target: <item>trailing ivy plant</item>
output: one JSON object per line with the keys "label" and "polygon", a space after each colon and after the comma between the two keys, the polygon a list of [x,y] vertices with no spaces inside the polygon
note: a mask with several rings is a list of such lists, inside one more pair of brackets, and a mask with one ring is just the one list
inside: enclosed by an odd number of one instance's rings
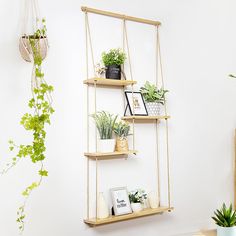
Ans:
{"label": "trailing ivy plant", "polygon": [[16,150],[16,154],[12,159],[7,165],[5,169],[2,170],[1,174],[5,174],[23,158],[30,158],[32,163],[39,163],[40,165],[38,172],[39,178],[38,180],[33,182],[23,190],[22,194],[25,199],[23,203],[19,208],[17,212],[17,221],[21,234],[24,230],[25,224],[25,209],[27,201],[32,192],[35,188],[39,187],[44,177],[48,176],[48,171],[44,167],[43,161],[45,160],[46,156],[45,157],[46,148],[45,143],[46,133],[45,126],[46,124],[50,125],[50,118],[54,111],[51,105],[52,100],[51,97],[51,92],[53,91],[53,87],[50,85],[48,85],[44,79],[44,74],[42,70],[42,57],[40,51],[40,40],[42,37],[46,37],[46,26],[44,18],[42,21],[42,27],[36,30],[36,31],[33,35],[29,37],[29,42],[32,49],[32,53],[34,65],[33,64],[32,83],[32,98],[29,100],[28,105],[32,112],[30,113],[25,113],[22,117],[20,123],[26,131],[30,131],[32,134],[32,143],[28,144],[24,144],[16,145],[14,141],[10,140],[9,143],[9,147],[10,151]]}

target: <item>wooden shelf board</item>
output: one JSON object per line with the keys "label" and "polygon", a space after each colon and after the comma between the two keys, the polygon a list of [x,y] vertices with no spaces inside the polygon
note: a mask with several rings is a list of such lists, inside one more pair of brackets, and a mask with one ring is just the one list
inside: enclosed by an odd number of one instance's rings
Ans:
{"label": "wooden shelf board", "polygon": [[136,82],[138,81],[126,80],[117,80],[113,79],[97,78],[93,78],[85,80],[84,79],[84,84],[88,84],[92,85],[97,84],[95,85],[110,86],[114,86],[114,87],[116,86],[121,87],[130,85],[138,83]]}
{"label": "wooden shelf board", "polygon": [[169,116],[125,116],[121,118],[124,120],[130,121],[134,120],[147,121],[155,120],[168,119],[171,117]]}
{"label": "wooden shelf board", "polygon": [[115,159],[119,158],[123,158],[123,156],[125,156],[135,154],[136,156],[137,152],[136,150],[130,150],[126,152],[119,152],[115,151],[117,152],[101,153],[97,152],[89,153],[84,153],[85,156],[91,159],[97,160],[96,159],[100,160]]}
{"label": "wooden shelf board", "polygon": [[194,236],[196,235],[197,236],[216,236],[217,234],[216,230],[204,230],[198,233],[199,234],[194,234]]}
{"label": "wooden shelf board", "polygon": [[90,219],[85,219],[84,222],[90,226],[95,227],[93,226],[98,226],[112,223],[134,219],[138,218],[152,215],[161,214],[165,212],[169,212],[173,210],[175,208],[169,207],[158,207],[160,208],[152,209],[145,209],[142,211],[137,213],[133,213],[124,215],[116,216],[111,216],[105,219],[98,219],[94,218]]}

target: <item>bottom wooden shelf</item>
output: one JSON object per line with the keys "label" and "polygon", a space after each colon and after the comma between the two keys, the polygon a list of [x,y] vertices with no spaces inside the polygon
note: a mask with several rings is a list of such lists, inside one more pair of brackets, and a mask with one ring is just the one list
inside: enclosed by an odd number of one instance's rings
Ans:
{"label": "bottom wooden shelf", "polygon": [[152,215],[161,214],[165,212],[169,212],[173,210],[175,208],[171,207],[161,207],[154,209],[150,209],[150,208],[142,210],[141,212],[128,214],[124,215],[116,216],[111,216],[105,219],[98,219],[94,218],[90,219],[85,219],[84,222],[85,223],[92,227],[108,224],[117,222],[122,221],[124,221],[138,218]]}
{"label": "bottom wooden shelf", "polygon": [[217,234],[216,230],[204,230],[198,233],[193,235],[194,236],[216,236]]}

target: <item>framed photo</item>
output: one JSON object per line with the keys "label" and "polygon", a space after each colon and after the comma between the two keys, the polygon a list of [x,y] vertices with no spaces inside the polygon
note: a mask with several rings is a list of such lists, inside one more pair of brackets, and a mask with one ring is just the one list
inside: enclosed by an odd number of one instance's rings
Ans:
{"label": "framed photo", "polygon": [[132,213],[132,209],[131,208],[129,199],[128,194],[127,188],[125,187],[120,187],[118,188],[114,188],[110,189],[113,206],[115,215],[122,215]]}
{"label": "framed photo", "polygon": [[127,100],[127,104],[129,108],[130,112],[130,115],[145,116],[149,115],[148,114],[144,101],[142,94],[139,92],[125,91],[125,95]]}

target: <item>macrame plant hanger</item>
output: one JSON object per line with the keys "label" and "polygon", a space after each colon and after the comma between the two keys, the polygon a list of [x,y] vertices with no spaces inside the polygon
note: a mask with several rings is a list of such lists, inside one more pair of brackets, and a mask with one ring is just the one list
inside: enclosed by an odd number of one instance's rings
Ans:
{"label": "macrame plant hanger", "polygon": [[[29,39],[34,37],[33,36],[34,32],[36,32],[41,26],[42,28],[42,20],[43,20],[40,15],[38,0],[24,0],[24,14],[23,18],[22,27],[19,45],[19,49],[22,57],[25,61],[29,62],[33,62],[33,54],[32,49],[30,45]],[[43,60],[46,56],[48,51],[48,46],[49,48],[47,37],[43,37],[41,36],[39,40],[40,52]]]}
{"label": "macrame plant hanger", "polygon": [[[40,14],[38,0],[24,0],[24,12],[23,21],[20,39],[19,42],[19,50],[23,59],[28,62],[32,62],[33,64],[33,68],[31,78],[31,86],[33,97],[34,95],[33,90],[40,87],[41,83],[43,83],[47,84],[43,77],[42,76],[39,80],[35,74],[35,72],[36,66],[34,62],[34,58],[33,51],[30,41],[31,40],[35,42],[35,46],[38,54],[39,52],[43,60],[46,58],[48,51],[49,48],[47,36],[45,35],[41,35],[37,39],[34,34],[38,29],[42,29],[44,27],[43,24],[43,20]],[[51,106],[52,100],[51,93],[47,93],[46,95],[49,103]],[[40,72],[41,70],[41,66],[38,68]]]}

